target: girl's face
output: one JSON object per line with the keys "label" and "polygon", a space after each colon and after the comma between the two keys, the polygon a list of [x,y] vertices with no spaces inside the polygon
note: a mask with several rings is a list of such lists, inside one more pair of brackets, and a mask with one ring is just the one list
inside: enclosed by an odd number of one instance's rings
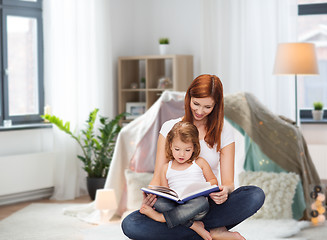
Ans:
{"label": "girl's face", "polygon": [[175,137],[172,142],[171,146],[171,150],[175,160],[179,163],[181,164],[184,163],[190,159],[193,153],[194,147],[192,143],[193,142],[186,143],[182,142],[179,137]]}
{"label": "girl's face", "polygon": [[190,106],[194,119],[194,120],[198,121],[202,120],[208,116],[212,111],[215,105],[215,103],[212,97],[198,98],[191,97]]}

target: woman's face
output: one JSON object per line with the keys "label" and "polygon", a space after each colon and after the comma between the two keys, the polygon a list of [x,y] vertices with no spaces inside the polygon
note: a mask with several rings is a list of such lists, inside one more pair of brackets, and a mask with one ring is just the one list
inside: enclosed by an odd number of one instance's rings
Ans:
{"label": "woman's face", "polygon": [[190,106],[194,119],[194,120],[199,121],[200,121],[206,118],[212,111],[215,105],[215,103],[212,97],[198,98],[191,97]]}

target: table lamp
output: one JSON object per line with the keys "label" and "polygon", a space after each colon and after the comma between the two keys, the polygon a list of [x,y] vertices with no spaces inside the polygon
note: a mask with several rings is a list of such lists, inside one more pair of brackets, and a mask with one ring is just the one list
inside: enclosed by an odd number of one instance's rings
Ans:
{"label": "table lamp", "polygon": [[315,45],[311,43],[280,43],[277,49],[274,68],[273,73],[277,75],[295,75],[295,117],[296,125],[298,125],[298,117],[297,94],[297,75],[314,75],[319,74],[317,60],[316,56]]}
{"label": "table lamp", "polygon": [[114,214],[116,209],[117,209],[117,205],[115,193],[114,189],[99,189],[96,191],[95,204],[95,208],[99,210],[100,210],[101,218],[101,223],[105,223],[109,221],[110,219]]}

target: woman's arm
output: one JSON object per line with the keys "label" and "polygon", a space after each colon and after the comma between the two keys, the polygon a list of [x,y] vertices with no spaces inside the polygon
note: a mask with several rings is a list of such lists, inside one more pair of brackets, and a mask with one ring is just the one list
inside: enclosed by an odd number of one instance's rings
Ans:
{"label": "woman's arm", "polygon": [[234,168],[235,150],[235,142],[232,143],[226,146],[221,150],[220,159],[220,166],[221,180],[221,184],[226,187],[228,188],[228,193],[231,193],[234,189]]}
{"label": "woman's arm", "polygon": [[[164,166],[167,162],[165,155],[165,139],[162,134],[159,134],[159,135],[157,143],[157,147],[156,160],[154,174],[152,179],[149,184],[150,185],[156,185],[158,186],[162,184],[161,180],[162,172]],[[142,205],[144,204],[153,207],[153,206],[156,201],[156,195],[150,194],[145,194],[143,191],[143,200]],[[168,182],[167,185],[168,187]]]}
{"label": "woman's arm", "polygon": [[160,180],[161,186],[168,187],[169,187],[167,177],[166,179],[166,175],[168,167],[168,163],[165,163],[162,170],[161,169]]}
{"label": "woman's arm", "polygon": [[217,179],[212,170],[210,166],[206,160],[200,157],[196,160],[196,164],[201,167],[204,176],[207,182],[210,182],[211,185],[218,185],[218,183]]}
{"label": "woman's arm", "polygon": [[221,204],[225,202],[228,198],[228,194],[232,192],[234,189],[234,166],[235,148],[235,144],[234,142],[222,148],[220,155],[220,165],[221,183],[220,190],[219,192],[211,193],[210,196],[215,203],[217,204]]}
{"label": "woman's arm", "polygon": [[161,134],[160,133],[158,138],[157,145],[157,149],[155,166],[154,173],[153,177],[150,183],[150,185],[161,185],[160,176],[161,176],[161,172],[163,168],[164,164],[168,163],[167,162],[165,154],[165,139],[163,135]]}

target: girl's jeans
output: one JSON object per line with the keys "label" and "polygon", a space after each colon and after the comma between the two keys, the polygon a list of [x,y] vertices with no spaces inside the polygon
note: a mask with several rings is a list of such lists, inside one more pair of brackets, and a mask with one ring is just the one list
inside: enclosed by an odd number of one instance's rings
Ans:
{"label": "girl's jeans", "polygon": [[208,201],[206,197],[201,196],[190,200],[183,204],[179,204],[171,200],[165,198],[159,197],[158,198],[154,206],[155,210],[159,212],[163,213],[168,227],[170,228],[174,227],[178,225],[183,225],[187,227],[192,226],[193,222],[197,220],[201,220],[209,210],[209,205]]}
{"label": "girl's jeans", "polygon": [[[264,202],[265,196],[263,190],[255,186],[243,186],[233,191],[226,202],[222,204],[215,204],[209,197],[209,211],[201,221],[203,222],[207,230],[225,226],[228,229],[230,229],[255,213],[260,209]],[[173,228],[168,228],[166,223],[157,222],[140,213],[139,211],[135,211],[125,218],[122,223],[122,229],[125,235],[134,240],[170,240],[177,239],[199,240],[203,239],[199,235],[189,228],[179,225]]]}

